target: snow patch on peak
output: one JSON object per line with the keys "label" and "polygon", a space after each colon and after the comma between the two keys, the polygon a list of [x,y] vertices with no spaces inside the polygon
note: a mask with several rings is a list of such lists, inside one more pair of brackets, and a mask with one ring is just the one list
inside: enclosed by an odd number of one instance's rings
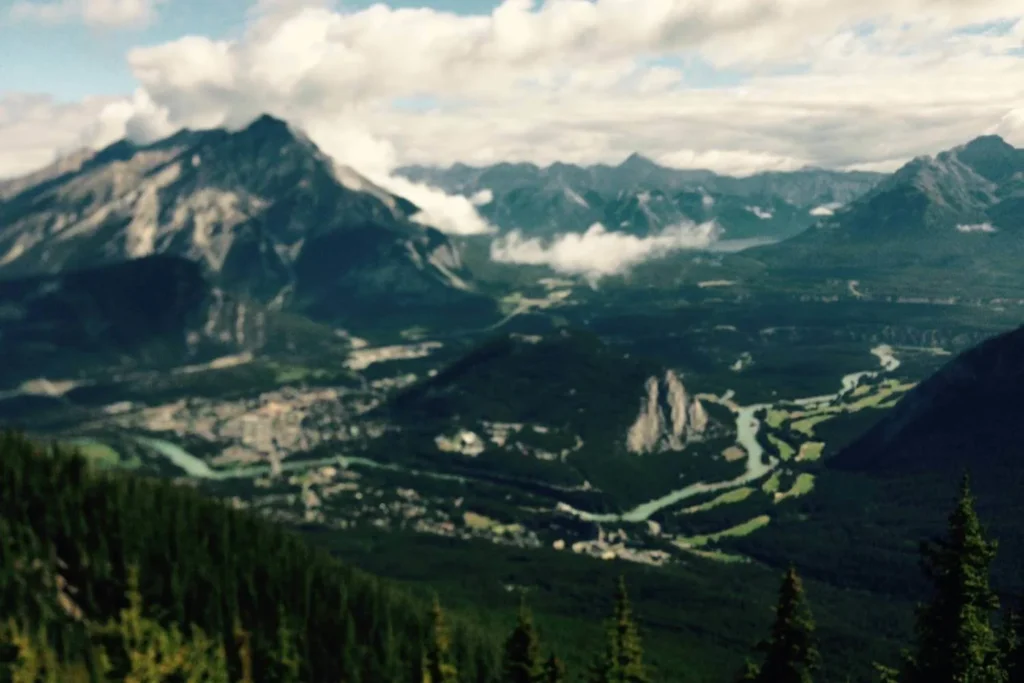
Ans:
{"label": "snow patch on peak", "polygon": [[588,203],[577,193],[571,189],[566,186],[563,190],[566,197],[575,203],[585,208],[590,208]]}

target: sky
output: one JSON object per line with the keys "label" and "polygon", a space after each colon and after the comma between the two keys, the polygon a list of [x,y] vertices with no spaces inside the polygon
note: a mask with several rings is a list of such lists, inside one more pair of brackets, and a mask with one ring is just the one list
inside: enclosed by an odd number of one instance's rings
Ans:
{"label": "sky", "polygon": [[393,0],[388,3],[318,0],[0,0],[0,178],[27,173],[80,146],[102,146],[124,136],[146,141],[183,127],[240,126],[263,111],[291,120],[333,157],[369,174],[386,175],[399,164],[487,164],[502,161],[617,163],[635,150],[667,166],[705,168],[738,175],[806,166],[891,170],[909,158],[961,144],[983,133],[997,133],[1024,147],[1024,2],[1013,0],[551,0]]}

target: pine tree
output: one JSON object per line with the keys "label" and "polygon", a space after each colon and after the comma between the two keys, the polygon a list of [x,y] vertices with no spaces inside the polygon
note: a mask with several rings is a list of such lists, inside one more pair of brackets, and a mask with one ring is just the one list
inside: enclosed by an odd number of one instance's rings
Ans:
{"label": "pine tree", "polygon": [[1003,653],[1007,679],[1007,683],[1024,683],[1024,613],[1018,610],[1011,610],[1006,618],[1003,639]]}
{"label": "pine tree", "polygon": [[280,683],[299,683],[301,666],[294,631],[283,608],[279,608],[278,613],[277,644],[274,654],[275,672],[274,679]]}
{"label": "pine tree", "polygon": [[617,580],[613,617],[608,624],[608,634],[605,649],[591,669],[591,683],[649,683],[642,659],[642,647],[637,628],[632,616],[632,612],[623,576]]}
{"label": "pine tree", "polygon": [[505,643],[502,667],[502,683],[540,683],[543,673],[539,643],[530,612],[523,601],[521,602],[518,615],[517,624]]}
{"label": "pine tree", "polygon": [[543,683],[564,683],[566,679],[566,672],[564,664],[557,656],[551,654],[545,663],[542,679]]}
{"label": "pine tree", "polygon": [[990,620],[1000,603],[989,585],[990,566],[996,554],[996,543],[986,540],[974,506],[968,479],[966,475],[962,481],[959,498],[953,511],[949,516],[947,533],[941,540],[921,545],[923,570],[935,589],[931,602],[918,608],[916,628],[916,647],[906,658],[902,679],[904,683],[1006,683],[1006,670],[1001,666],[998,640]]}
{"label": "pine tree", "polygon": [[458,679],[457,670],[451,656],[451,639],[442,609],[436,594],[431,609],[431,620],[429,638],[424,659],[424,683],[457,683]]}
{"label": "pine tree", "polygon": [[744,662],[744,667],[736,677],[735,679],[735,683],[756,683],[759,679],[760,671],[759,667],[748,659]]}
{"label": "pine tree", "polygon": [[810,683],[819,663],[819,657],[814,638],[815,625],[804,597],[802,583],[795,569],[791,566],[784,576],[780,589],[774,622],[768,639],[759,644],[758,649],[765,653],[764,663],[758,668],[749,666],[745,675],[750,677],[739,679],[764,683]]}

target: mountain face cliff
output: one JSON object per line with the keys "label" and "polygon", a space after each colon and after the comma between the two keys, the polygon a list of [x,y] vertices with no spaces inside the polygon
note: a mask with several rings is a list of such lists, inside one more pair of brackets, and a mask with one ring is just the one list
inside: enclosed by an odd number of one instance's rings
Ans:
{"label": "mountain face cliff", "polygon": [[104,373],[173,367],[189,363],[202,363],[224,355],[267,351],[316,353],[343,352],[348,344],[328,328],[230,296],[204,279],[200,265],[182,258],[156,255],[89,269],[0,281],[0,352],[6,360],[0,375],[0,389],[8,389],[19,382],[41,377],[58,380],[98,376]]}
{"label": "mountain face cliff", "polygon": [[679,451],[684,449],[688,441],[698,440],[707,428],[708,417],[699,399],[689,397],[680,377],[673,371],[668,370],[660,381],[655,377],[649,377],[644,386],[645,395],[641,400],[640,409],[636,419],[627,432],[626,443],[627,450],[633,453],[646,453],[668,450]]}
{"label": "mountain face cliff", "polygon": [[748,254],[775,266],[810,264],[827,267],[890,267],[920,265],[975,267],[981,272],[1009,266],[1006,257],[1016,259],[1024,248],[1020,230],[1024,216],[1024,150],[1014,148],[997,136],[985,136],[934,156],[913,159],[863,196],[784,244],[763,247]]}
{"label": "mountain face cliff", "polygon": [[43,169],[35,183],[9,184],[0,205],[0,277],[53,273],[160,254],[184,257],[199,264],[213,283],[239,295],[330,321],[400,310],[428,308],[480,301],[453,245],[440,232],[411,220],[419,210],[408,201],[385,192],[349,169],[338,167],[309,140],[282,121],[263,115],[241,131],[183,131],[147,146],[121,141],[63,169]]}

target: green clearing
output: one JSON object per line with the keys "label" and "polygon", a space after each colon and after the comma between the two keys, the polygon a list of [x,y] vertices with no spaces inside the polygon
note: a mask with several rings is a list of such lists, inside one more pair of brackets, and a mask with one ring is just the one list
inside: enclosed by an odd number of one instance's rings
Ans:
{"label": "green clearing", "polygon": [[827,413],[825,414],[815,414],[792,423],[791,428],[810,437],[814,437],[814,426],[818,424],[834,417],[834,414]]}
{"label": "green clearing", "polygon": [[762,486],[763,491],[768,494],[774,494],[779,490],[781,483],[781,478],[779,472],[775,471],[771,476]]}
{"label": "green clearing", "polygon": [[717,541],[722,538],[729,537],[740,537],[749,535],[755,531],[767,525],[770,521],[770,515],[761,515],[743,523],[716,533],[685,538],[678,539],[675,543],[684,549],[698,548]]}
{"label": "green clearing", "polygon": [[86,459],[100,467],[117,467],[123,465],[119,453],[106,444],[92,439],[83,438],[67,440],[64,444],[80,452]]}
{"label": "green clearing", "polygon": [[795,449],[787,442],[773,434],[768,434],[767,438],[772,445],[777,449],[780,459],[786,461],[792,459],[795,453]]}
{"label": "green clearing", "polygon": [[788,498],[801,496],[806,494],[813,490],[815,478],[813,474],[807,473],[800,473],[797,477],[789,491],[776,493],[774,497],[774,502],[777,503]]}
{"label": "green clearing", "polygon": [[681,510],[679,514],[692,514],[707,511],[721,505],[741,502],[747,499],[756,490],[750,487],[741,487],[722,494],[707,502]]}
{"label": "green clearing", "polygon": [[799,453],[795,459],[797,461],[816,461],[820,459],[825,445],[823,442],[813,441],[809,441],[801,444]]}

